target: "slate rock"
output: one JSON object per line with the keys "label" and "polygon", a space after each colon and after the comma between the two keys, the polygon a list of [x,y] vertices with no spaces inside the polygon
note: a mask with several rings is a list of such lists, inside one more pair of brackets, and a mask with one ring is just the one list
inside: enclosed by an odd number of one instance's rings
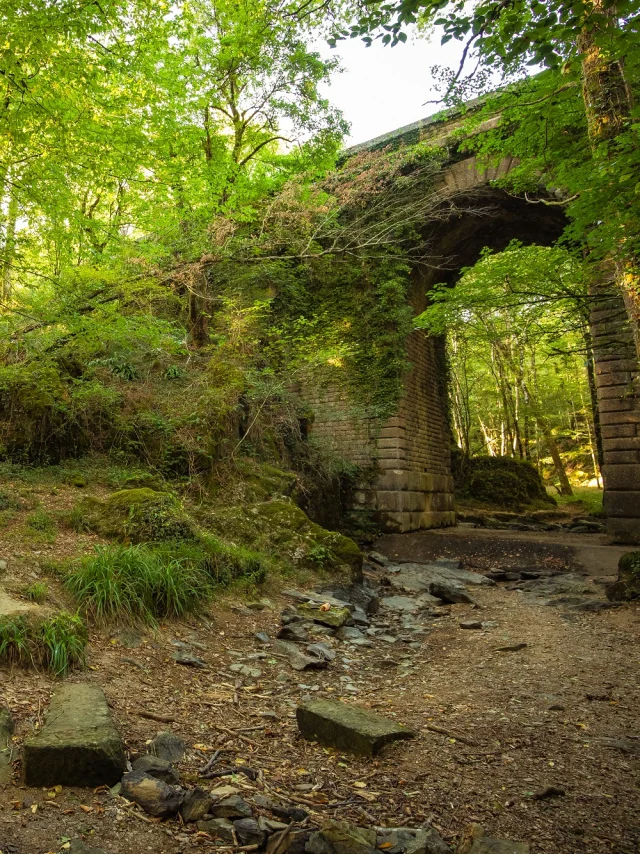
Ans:
{"label": "slate rock", "polygon": [[316,700],[300,705],[296,713],[298,727],[303,737],[344,751],[367,756],[376,755],[383,746],[394,741],[414,737],[415,733],[391,720],[362,708],[331,700]]}
{"label": "slate rock", "polygon": [[23,763],[26,786],[40,787],[60,785],[69,786],[95,787],[101,785],[111,786],[118,782],[126,767],[123,742],[113,722],[104,693],[98,686],[84,683],[68,683],[58,687],[51,700],[44,727],[26,739],[23,750]]}
{"label": "slate rock", "polygon": [[468,630],[474,630],[483,628],[483,623],[478,620],[464,620],[459,622],[460,628]]}
{"label": "slate rock", "polygon": [[177,814],[186,793],[180,788],[169,785],[142,771],[132,771],[122,777],[121,795],[127,799],[138,804],[150,815],[160,817]]}
{"label": "slate rock", "polygon": [[429,584],[429,593],[446,603],[451,604],[475,604],[475,600],[470,596],[462,585],[456,582],[442,581],[434,581]]}
{"label": "slate rock", "polygon": [[351,640],[364,637],[363,632],[355,626],[342,626],[337,630],[336,635],[337,638],[343,641]]}
{"label": "slate rock", "polygon": [[82,840],[78,838],[70,839],[69,848],[66,850],[66,854],[106,854],[104,849],[88,845]]}
{"label": "slate rock", "polygon": [[185,822],[196,822],[203,818],[209,811],[213,802],[209,793],[200,787],[196,787],[186,793],[179,810],[180,814]]}
{"label": "slate rock", "polygon": [[301,671],[315,669],[323,669],[327,667],[329,662],[325,659],[314,656],[306,655],[293,643],[283,641],[279,641],[277,647],[280,651],[287,655],[290,663],[291,667],[297,671]]}
{"label": "slate rock", "polygon": [[262,671],[260,668],[247,665],[240,662],[237,662],[230,665],[229,668],[230,672],[236,673],[241,676],[249,678],[258,678],[262,675]]}
{"label": "slate rock", "polygon": [[466,830],[457,850],[456,854],[530,854],[530,848],[528,844],[519,842],[494,838],[486,835],[482,827],[477,824],[473,824]]}
{"label": "slate rock", "polygon": [[259,794],[254,796],[254,800],[256,805],[268,810],[273,814],[289,822],[303,822],[308,816],[308,812],[300,807],[295,807],[279,804],[264,796]]}
{"label": "slate rock", "polygon": [[238,819],[252,817],[252,811],[250,806],[238,795],[232,795],[221,800],[209,809],[209,813],[215,818]]}
{"label": "slate rock", "polygon": [[257,821],[252,818],[245,818],[232,822],[238,839],[242,845],[257,845],[261,848],[266,839],[266,835],[265,831],[261,829]]}
{"label": "slate rock", "polygon": [[345,606],[331,605],[328,610],[321,610],[321,606],[311,603],[302,603],[297,606],[298,613],[304,617],[313,621],[336,629],[344,625],[349,619],[351,615],[350,609]]}
{"label": "slate rock", "polygon": [[180,737],[168,731],[164,731],[157,734],[151,742],[149,746],[149,753],[160,759],[173,763],[181,761],[184,757],[186,752],[186,744]]}
{"label": "slate rock", "polygon": [[214,818],[212,819],[201,820],[197,822],[197,826],[198,830],[203,831],[226,842],[235,844],[234,834],[235,832],[233,823],[227,819],[223,818]]}
{"label": "slate rock", "polygon": [[132,764],[133,771],[141,771],[162,781],[171,785],[179,784],[179,775],[175,768],[166,760],[164,760],[150,754],[146,754],[136,759]]}
{"label": "slate rock", "polygon": [[373,589],[363,584],[342,585],[338,584],[332,584],[322,588],[318,591],[320,596],[327,594],[334,599],[351,605],[361,610],[367,615],[371,615],[377,612],[379,603],[378,595]]}
{"label": "slate rock", "polygon": [[173,660],[178,664],[199,669],[207,669],[208,665],[201,659],[187,652],[178,652],[173,655]]}
{"label": "slate rock", "polygon": [[306,647],[306,651],[309,655],[314,656],[327,661],[333,661],[336,657],[336,652],[329,646],[325,643],[319,642],[311,644]]}
{"label": "slate rock", "polygon": [[391,563],[390,559],[378,552],[370,552],[367,556],[370,561],[380,566],[387,566]]}
{"label": "slate rock", "polygon": [[345,822],[330,820],[318,831],[311,835],[306,845],[306,854],[375,854],[376,844],[376,830],[363,828]]}
{"label": "slate rock", "polygon": [[256,640],[263,644],[270,644],[271,640],[270,636],[265,632],[257,632],[254,636]]}
{"label": "slate rock", "polygon": [[277,635],[279,639],[302,643],[308,643],[310,639],[309,633],[312,623],[305,621],[296,621],[285,625],[281,628]]}

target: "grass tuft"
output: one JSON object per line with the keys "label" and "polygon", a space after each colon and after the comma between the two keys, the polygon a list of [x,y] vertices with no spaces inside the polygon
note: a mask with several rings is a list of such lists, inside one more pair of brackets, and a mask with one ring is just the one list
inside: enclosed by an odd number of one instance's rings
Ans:
{"label": "grass tuft", "polygon": [[62,612],[56,616],[35,622],[22,615],[0,617],[0,661],[23,666],[43,666],[57,676],[64,676],[73,666],[84,665],[87,633],[84,623],[79,616]]}
{"label": "grass tuft", "polygon": [[48,594],[48,587],[46,583],[42,582],[35,582],[23,588],[23,595],[29,600],[41,604],[46,601]]}
{"label": "grass tuft", "polygon": [[51,534],[55,532],[56,526],[52,517],[42,509],[37,509],[27,517],[26,523],[29,528],[40,533],[47,534]]}

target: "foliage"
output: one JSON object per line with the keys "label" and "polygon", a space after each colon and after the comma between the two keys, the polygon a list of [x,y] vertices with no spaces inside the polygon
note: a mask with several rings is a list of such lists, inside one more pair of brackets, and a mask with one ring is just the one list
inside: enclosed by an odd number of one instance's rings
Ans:
{"label": "foliage", "polygon": [[593,376],[593,360],[588,332],[588,298],[583,265],[565,250],[557,247],[522,246],[514,241],[504,252],[495,254],[485,251],[476,266],[464,270],[454,288],[438,284],[429,294],[431,305],[415,320],[417,326],[438,334],[448,334],[452,423],[459,447],[468,455],[480,453],[520,456],[547,468],[547,454],[556,478],[566,490],[566,467],[575,472],[575,480],[589,479],[598,473],[597,454],[589,378]]}
{"label": "foliage", "polygon": [[28,527],[35,531],[45,534],[52,534],[55,530],[55,522],[49,514],[41,508],[39,508],[27,517],[27,523]]}
{"label": "foliage", "polygon": [[47,668],[56,676],[65,676],[72,667],[84,665],[87,634],[84,624],[79,616],[62,612],[57,615],[43,620],[33,620],[23,615],[8,615],[0,616],[0,660],[23,666],[41,666]]}
{"label": "foliage", "polygon": [[42,582],[33,582],[33,583],[25,587],[22,594],[29,600],[41,604],[45,602],[48,596],[48,587],[46,583]]}
{"label": "foliage", "polygon": [[481,456],[469,458],[457,452],[454,456],[452,469],[457,499],[471,498],[507,508],[512,509],[535,503],[555,504],[554,499],[548,495],[536,469],[527,462],[504,456]]}

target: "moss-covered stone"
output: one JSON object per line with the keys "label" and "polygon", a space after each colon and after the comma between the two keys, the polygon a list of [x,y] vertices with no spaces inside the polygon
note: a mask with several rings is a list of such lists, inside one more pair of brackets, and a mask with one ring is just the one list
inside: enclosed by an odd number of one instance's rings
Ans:
{"label": "moss-covered stone", "polygon": [[80,505],[84,523],[92,530],[103,535],[133,542],[152,542],[172,540],[191,540],[197,538],[196,527],[175,497],[167,493],[155,491],[149,488],[124,489],[114,493],[105,500],[87,499]]}
{"label": "moss-covered stone", "polygon": [[640,551],[633,551],[625,554],[620,558],[618,566],[618,577],[617,581],[607,587],[606,593],[609,600],[616,601],[628,601],[640,598]]}
{"label": "moss-covered stone", "polygon": [[538,471],[529,463],[509,457],[466,457],[458,451],[452,455],[452,470],[456,497],[472,499],[511,509],[539,503],[555,505],[555,500],[548,495]]}

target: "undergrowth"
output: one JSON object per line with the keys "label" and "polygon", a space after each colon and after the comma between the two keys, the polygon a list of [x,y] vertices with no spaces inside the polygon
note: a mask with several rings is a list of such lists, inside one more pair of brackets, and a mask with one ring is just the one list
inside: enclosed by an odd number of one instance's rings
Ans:
{"label": "undergrowth", "polygon": [[65,676],[73,666],[83,666],[85,662],[85,648],[87,641],[87,632],[83,621],[78,615],[62,612],[57,615],[41,621],[35,621],[23,615],[0,616],[0,661],[22,666],[44,667],[57,676]]}
{"label": "undergrowth", "polygon": [[93,554],[80,560],[68,570],[63,579],[64,586],[74,595],[80,605],[92,619],[102,623],[112,621],[141,621],[153,624],[159,619],[181,616],[201,610],[210,601],[217,587],[242,577],[258,582],[264,579],[266,568],[263,556],[248,550],[227,546],[212,538],[206,538],[201,544],[183,542],[163,543],[154,547],[147,545],[118,545],[96,546]]}
{"label": "undergrowth", "polygon": [[30,585],[26,586],[23,591],[23,595],[29,600],[41,604],[46,601],[48,594],[48,588],[46,583],[42,582],[35,582]]}

